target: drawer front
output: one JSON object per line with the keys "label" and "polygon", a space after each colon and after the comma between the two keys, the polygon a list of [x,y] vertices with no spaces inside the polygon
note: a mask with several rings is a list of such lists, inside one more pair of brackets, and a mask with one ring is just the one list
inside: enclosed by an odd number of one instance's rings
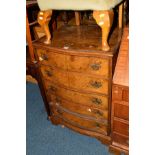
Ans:
{"label": "drawer front", "polygon": [[113,85],[112,92],[112,99],[115,100],[122,101],[122,88],[117,86]]}
{"label": "drawer front", "polygon": [[113,85],[113,87],[112,96],[113,100],[122,101],[129,102],[129,89],[127,88],[115,85]]}
{"label": "drawer front", "polygon": [[51,83],[59,84],[61,85],[68,86],[68,81],[67,72],[54,69],[52,67],[46,66],[41,66],[40,71],[41,69],[41,73],[44,79],[50,80]]}
{"label": "drawer front", "polygon": [[55,86],[50,82],[49,81],[45,81],[45,86],[47,91],[48,90],[54,91],[55,95],[60,97],[66,100],[77,103],[78,104],[84,105],[97,108],[104,110],[108,110],[108,97],[107,97],[100,95],[96,95],[92,94],[82,93],[75,91],[74,91],[67,89],[61,87]]}
{"label": "drawer front", "polygon": [[69,77],[69,84],[70,88],[73,88],[81,90],[82,89],[86,91],[92,92],[106,94],[107,96],[108,92],[108,80],[104,80],[104,79],[91,76],[87,76],[83,75],[83,74],[70,72],[68,75]]}
{"label": "drawer front", "polygon": [[129,107],[128,106],[123,104],[118,104],[120,103],[116,102],[114,104],[114,116],[120,118],[127,120],[129,120]]}
{"label": "drawer front", "polygon": [[54,114],[64,120],[71,124],[80,128],[92,131],[98,132],[106,135],[107,133],[107,125],[93,120],[87,119],[83,117],[79,117],[81,116],[75,113],[71,113],[59,107],[58,109],[58,106],[55,110]]}
{"label": "drawer front", "polygon": [[113,141],[126,146],[129,146],[129,138],[127,136],[123,136],[115,133],[114,132],[112,136],[113,140]]}
{"label": "drawer front", "polygon": [[128,123],[126,123],[116,119],[114,119],[113,126],[113,131],[124,135],[127,136],[129,136],[129,127]]}
{"label": "drawer front", "polygon": [[129,102],[129,90],[128,89],[124,89],[122,93],[122,100],[128,102]]}
{"label": "drawer front", "polygon": [[87,106],[82,106],[79,104],[78,104],[71,102],[60,99],[62,98],[56,97],[55,98],[57,105],[62,107],[66,109],[75,113],[77,113],[81,115],[84,115],[86,117],[90,117],[94,119],[98,119],[102,121],[102,120],[106,122],[108,121],[108,110],[100,110],[96,108],[92,108]]}
{"label": "drawer front", "polygon": [[103,76],[107,78],[109,77],[109,60],[104,58],[85,57],[71,55],[67,55],[60,53],[52,52],[48,52],[45,50],[41,49],[37,49],[37,56],[39,60],[42,64],[48,65],[63,69],[71,71],[74,71],[88,73]]}
{"label": "drawer front", "polygon": [[67,56],[68,68],[68,70],[74,71],[78,71],[81,72],[94,74],[104,76],[108,78],[109,76],[109,60],[107,59],[98,58],[90,57],[83,57],[71,55],[69,56]]}
{"label": "drawer front", "polygon": [[39,60],[42,64],[47,65],[54,67],[59,68],[66,70],[67,70],[66,60],[66,56],[63,54],[61,54],[53,52],[48,52],[45,50],[41,49],[37,49],[37,56]]}

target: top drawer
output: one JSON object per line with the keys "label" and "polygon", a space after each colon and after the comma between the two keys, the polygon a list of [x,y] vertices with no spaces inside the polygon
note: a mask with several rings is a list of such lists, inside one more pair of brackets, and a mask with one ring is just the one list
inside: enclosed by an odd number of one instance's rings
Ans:
{"label": "top drawer", "polygon": [[37,50],[37,56],[40,62],[41,60],[42,64],[43,64],[47,65],[52,66],[66,70],[73,71],[82,72],[90,74],[98,75],[103,76],[106,78],[110,77],[109,76],[109,59],[103,58],[92,57],[84,56],[66,55],[61,53],[51,52],[47,52],[46,50],[38,49]]}
{"label": "top drawer", "polygon": [[50,53],[45,50],[41,49],[37,49],[37,57],[38,59],[42,64],[52,66],[66,70],[67,70],[66,60],[66,56],[63,54],[61,54],[53,52],[51,53],[50,51]]}
{"label": "top drawer", "polygon": [[109,68],[108,61],[109,63],[108,59],[97,58],[93,57],[85,57],[69,55],[68,57],[67,55],[68,69],[72,71],[76,71],[88,73],[99,75],[103,76],[108,78]]}

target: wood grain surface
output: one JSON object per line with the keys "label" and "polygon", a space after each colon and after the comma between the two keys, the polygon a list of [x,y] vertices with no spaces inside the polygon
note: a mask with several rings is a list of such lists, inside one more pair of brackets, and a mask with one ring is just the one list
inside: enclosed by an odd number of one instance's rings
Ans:
{"label": "wood grain surface", "polygon": [[127,27],[125,28],[124,29],[122,40],[122,43],[121,43],[119,55],[117,60],[117,64],[115,69],[115,73],[113,79],[113,83],[116,84],[117,84],[125,86],[129,86],[129,41],[128,36],[129,38],[129,31]]}

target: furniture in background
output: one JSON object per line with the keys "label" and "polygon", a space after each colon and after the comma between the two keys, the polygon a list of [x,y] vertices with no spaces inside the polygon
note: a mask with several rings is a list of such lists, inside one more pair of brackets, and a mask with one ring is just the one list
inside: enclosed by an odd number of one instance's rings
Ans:
{"label": "furniture in background", "polygon": [[47,99],[45,96],[45,93],[42,85],[41,84],[40,79],[38,73],[38,64],[35,57],[34,53],[33,42],[40,38],[39,37],[39,36],[35,30],[36,27],[38,23],[37,19],[37,15],[39,10],[39,8],[36,0],[32,0],[30,1],[26,1],[26,38],[27,42],[26,51],[26,70],[27,80],[28,80],[35,83],[40,83],[39,85],[42,97],[43,97],[44,104],[48,115],[49,113],[49,111]]}
{"label": "furniture in background", "polygon": [[[101,49],[105,51],[109,51],[110,49],[108,42],[109,33],[113,22],[113,8],[120,3],[121,3],[122,0],[113,0],[109,1],[105,0],[100,0],[94,1],[88,0],[82,1],[84,0],[78,0],[74,1],[70,0],[65,1],[49,0],[38,0],[38,4],[41,10],[38,15],[38,23],[42,26],[44,30],[46,35],[46,40],[43,42],[46,44],[50,44],[51,42],[51,36],[48,25],[52,15],[54,9],[55,10],[93,10],[93,16],[99,26],[101,27],[102,31],[102,45]],[[121,5],[119,13],[119,23],[121,26],[122,22],[122,5]],[[79,15],[77,11],[75,12],[76,22],[78,26],[80,23]]]}
{"label": "furniture in background", "polygon": [[26,80],[29,81],[36,83],[37,83],[37,77],[36,64],[37,62],[34,55],[33,41],[37,40],[39,38],[35,30],[35,29],[38,24],[37,19],[37,15],[39,11],[39,8],[36,0],[28,0],[30,1],[26,1],[26,76]]}
{"label": "furniture in background", "polygon": [[37,78],[36,73],[37,75],[36,68],[36,62],[34,54],[34,51],[32,43],[36,38],[34,31],[34,27],[38,24],[37,20],[37,16],[36,16],[39,10],[39,8],[36,0],[34,1],[35,0],[31,1],[33,0],[29,1],[26,1],[26,80],[29,81],[34,82],[32,83],[37,83]]}
{"label": "furniture in background", "polygon": [[36,67],[37,62],[35,58],[33,44],[34,40],[35,41],[41,37],[45,36],[43,29],[41,29],[39,25],[37,20],[37,16],[39,11],[39,9],[38,5],[37,0],[27,0],[26,3],[26,73],[27,77],[26,77],[28,81],[31,81],[35,83],[37,82],[37,71]]}
{"label": "furniture in background", "polygon": [[112,139],[112,143],[110,147],[112,150],[116,150],[120,152],[124,152],[124,153],[128,154],[129,148],[129,41],[128,39],[129,31],[128,27],[125,27],[124,30],[121,44],[116,66],[114,75],[113,79],[112,96],[112,110],[111,121],[112,127],[111,125]]}
{"label": "furniture in background", "polygon": [[30,1],[26,1],[26,39],[28,46],[28,51],[30,59],[30,61],[34,63],[35,61],[33,45],[32,44],[33,40],[38,39],[36,38],[35,37],[33,30],[34,30],[33,28],[37,23],[38,25],[37,18],[35,19],[34,15],[34,11],[37,11],[38,13],[39,9],[38,6],[37,1],[32,0]]}

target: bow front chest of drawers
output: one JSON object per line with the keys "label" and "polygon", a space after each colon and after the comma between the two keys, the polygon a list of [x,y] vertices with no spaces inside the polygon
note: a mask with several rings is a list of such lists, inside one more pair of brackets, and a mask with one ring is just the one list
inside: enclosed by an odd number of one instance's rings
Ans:
{"label": "bow front chest of drawers", "polygon": [[111,101],[112,77],[116,61],[119,44],[121,36],[121,31],[117,30],[113,31],[110,38],[110,42],[111,50],[107,52],[102,51],[101,42],[101,31],[99,27],[95,25],[83,25],[79,26],[65,26],[55,31],[53,37],[51,45],[44,45],[42,39],[34,43],[35,55],[39,63],[39,74],[49,105],[50,112],[49,117],[53,124],[61,124],[74,130],[80,133],[95,137],[101,141],[105,143],[110,144],[111,138],[110,139]]}

